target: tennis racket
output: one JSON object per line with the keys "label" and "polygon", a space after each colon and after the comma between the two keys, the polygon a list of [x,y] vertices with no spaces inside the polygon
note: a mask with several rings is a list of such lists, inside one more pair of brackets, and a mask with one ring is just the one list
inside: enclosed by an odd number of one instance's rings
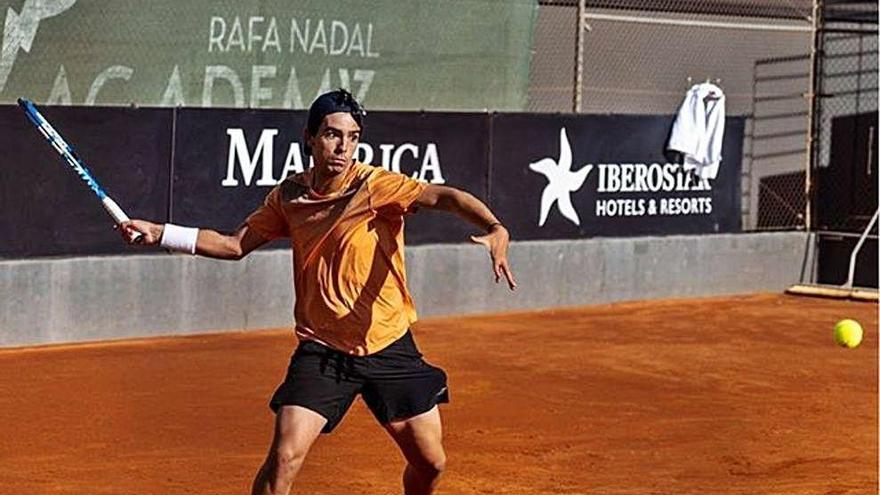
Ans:
{"label": "tennis racket", "polygon": [[[28,118],[37,128],[50,144],[61,156],[67,165],[71,167],[94,193],[101,202],[104,208],[113,219],[117,225],[130,220],[125,213],[118,205],[103,189],[71,147],[43,116],[32,102],[23,98],[19,98],[18,103],[22,108]],[[131,238],[132,242],[138,243],[142,241],[143,235],[138,232],[134,232]]]}

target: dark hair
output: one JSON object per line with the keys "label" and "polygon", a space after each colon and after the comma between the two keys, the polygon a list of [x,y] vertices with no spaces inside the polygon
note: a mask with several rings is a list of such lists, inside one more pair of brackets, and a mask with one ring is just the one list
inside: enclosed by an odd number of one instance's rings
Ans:
{"label": "dark hair", "polygon": [[316,135],[323,119],[327,115],[332,113],[343,112],[350,113],[357,124],[363,129],[366,112],[362,105],[354,98],[352,94],[342,88],[323,94],[316,99],[312,104],[309,110],[307,128],[310,135]]}
{"label": "dark hair", "polygon": [[[311,105],[308,113],[307,124],[307,132],[312,136],[316,135],[323,119],[326,115],[334,113],[343,112],[349,113],[363,132],[366,111],[360,103],[355,99],[351,93],[344,89],[340,89],[322,94]],[[307,156],[311,155],[311,148],[307,141],[304,145],[304,151]]]}

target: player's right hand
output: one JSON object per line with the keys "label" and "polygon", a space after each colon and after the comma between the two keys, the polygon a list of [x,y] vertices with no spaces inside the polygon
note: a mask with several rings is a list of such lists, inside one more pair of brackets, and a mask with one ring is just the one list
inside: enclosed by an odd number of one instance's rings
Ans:
{"label": "player's right hand", "polygon": [[502,275],[507,281],[511,291],[516,290],[517,284],[507,258],[507,253],[509,242],[509,234],[505,227],[499,223],[491,229],[491,231],[484,235],[478,236],[471,236],[472,242],[484,245],[489,251],[492,261],[496,284],[501,281]]}
{"label": "player's right hand", "polygon": [[[129,244],[148,245],[155,245],[159,244],[164,228],[164,225],[137,219],[133,219],[122,223],[115,227],[120,233],[124,241]],[[136,233],[142,234],[140,238],[136,240]]]}

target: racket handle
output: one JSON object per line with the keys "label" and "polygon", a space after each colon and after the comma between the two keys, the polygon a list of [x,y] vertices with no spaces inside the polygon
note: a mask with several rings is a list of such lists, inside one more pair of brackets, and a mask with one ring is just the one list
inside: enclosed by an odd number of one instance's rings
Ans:
{"label": "racket handle", "polygon": [[[115,201],[112,200],[109,196],[105,196],[102,200],[102,203],[105,209],[114,220],[117,225],[130,220],[128,216],[124,212]],[[140,243],[143,237],[140,232],[135,232],[132,237],[132,242],[136,243]]]}

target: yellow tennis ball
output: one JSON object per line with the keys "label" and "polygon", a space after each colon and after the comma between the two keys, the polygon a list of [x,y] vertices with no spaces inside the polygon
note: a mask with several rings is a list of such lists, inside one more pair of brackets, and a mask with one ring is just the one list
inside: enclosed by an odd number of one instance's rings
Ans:
{"label": "yellow tennis ball", "polygon": [[838,321],[834,328],[834,338],[836,343],[841,346],[849,348],[855,348],[861,343],[863,335],[863,330],[861,326],[857,321],[849,319]]}

